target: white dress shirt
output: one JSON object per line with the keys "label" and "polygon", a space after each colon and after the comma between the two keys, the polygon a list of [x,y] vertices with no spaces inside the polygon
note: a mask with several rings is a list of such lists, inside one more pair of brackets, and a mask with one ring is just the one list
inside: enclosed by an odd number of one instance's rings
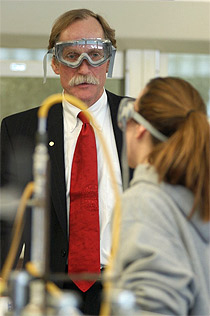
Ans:
{"label": "white dress shirt", "polygon": [[[100,258],[101,266],[106,265],[110,253],[111,243],[111,216],[114,205],[114,195],[106,160],[105,160],[102,147],[96,133],[96,141],[98,165],[98,176],[99,198],[100,237]],[[67,214],[68,222],[69,224],[70,191],[71,169],[74,151],[79,134],[83,123],[77,116],[80,111],[81,110],[71,104],[64,98],[63,103],[64,135],[65,172],[66,182]],[[122,192],[122,183],[121,174],[115,139],[111,119],[110,109],[108,105],[107,95],[104,89],[104,92],[99,100],[88,109],[96,121],[99,128],[99,132],[103,134],[113,165],[113,167],[120,192]]]}

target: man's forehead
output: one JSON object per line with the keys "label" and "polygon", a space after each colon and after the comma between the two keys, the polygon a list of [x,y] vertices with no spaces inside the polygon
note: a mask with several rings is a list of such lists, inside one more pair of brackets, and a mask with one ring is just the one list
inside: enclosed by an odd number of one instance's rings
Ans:
{"label": "man's forehead", "polygon": [[87,19],[79,20],[77,20],[73,22],[69,25],[60,33],[59,40],[62,41],[72,40],[76,40],[79,38],[99,38],[99,37],[103,38],[104,34],[103,29],[100,23],[96,19],[92,17],[88,17]]}

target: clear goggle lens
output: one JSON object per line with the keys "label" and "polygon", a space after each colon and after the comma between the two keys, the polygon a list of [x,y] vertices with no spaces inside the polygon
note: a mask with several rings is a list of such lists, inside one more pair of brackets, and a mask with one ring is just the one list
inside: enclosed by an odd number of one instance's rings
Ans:
{"label": "clear goggle lens", "polygon": [[127,123],[129,120],[133,118],[134,112],[134,103],[135,99],[133,98],[123,98],[120,103],[120,105],[118,111],[118,118],[117,116],[118,124],[119,128],[124,132],[125,132]]}
{"label": "clear goggle lens", "polygon": [[96,67],[104,63],[112,56],[112,52],[114,48],[109,40],[91,39],[81,39],[83,40],[64,42],[60,42],[56,43],[54,48],[53,53],[58,60],[62,63],[70,67],[75,68],[79,66],[85,58],[91,65]]}
{"label": "clear goggle lens", "polygon": [[44,76],[44,83],[46,82],[47,68],[47,54],[53,54],[56,59],[61,63],[69,67],[74,68],[79,67],[84,60],[87,60],[90,65],[94,67],[97,67],[109,60],[108,77],[112,78],[112,73],[113,69],[116,50],[113,46],[110,40],[96,39],[82,39],[74,41],[60,42],[56,43],[55,46],[46,53],[43,60]]}

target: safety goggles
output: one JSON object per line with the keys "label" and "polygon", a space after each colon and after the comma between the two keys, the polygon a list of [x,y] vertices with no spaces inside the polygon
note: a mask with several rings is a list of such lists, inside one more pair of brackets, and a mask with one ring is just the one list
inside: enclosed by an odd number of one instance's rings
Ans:
{"label": "safety goggles", "polygon": [[90,65],[94,67],[97,67],[103,64],[109,60],[108,78],[112,76],[113,67],[116,50],[113,46],[110,40],[105,40],[99,38],[95,39],[82,39],[73,41],[61,42],[57,42],[53,48],[48,51],[44,58],[44,64],[45,78],[46,76],[46,58],[48,53],[52,54],[59,62],[69,67],[75,68],[79,67],[84,60],[87,60]]}
{"label": "safety goggles", "polygon": [[119,106],[117,119],[119,128],[123,131],[127,130],[126,129],[127,122],[131,119],[135,120],[138,123],[142,125],[155,137],[161,141],[166,141],[168,138],[154,127],[142,116],[137,112],[135,111],[134,107],[134,103],[135,99],[133,98],[123,98],[121,101]]}

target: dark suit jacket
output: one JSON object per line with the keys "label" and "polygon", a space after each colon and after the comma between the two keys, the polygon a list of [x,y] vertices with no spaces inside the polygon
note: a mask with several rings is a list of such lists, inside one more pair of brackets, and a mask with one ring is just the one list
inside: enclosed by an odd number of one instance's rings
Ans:
{"label": "dark suit jacket", "polygon": [[[50,165],[51,172],[50,175],[51,179],[50,198],[50,249],[49,254],[50,260],[50,268],[51,272],[65,272],[68,253],[68,249],[67,216],[65,172],[64,159],[64,143],[63,126],[62,103],[54,105],[50,110],[48,117],[48,143],[52,140],[55,146],[49,147]],[[12,184],[21,189],[21,193],[28,182],[33,180],[32,170],[33,164],[32,159],[36,142],[35,138],[37,129],[37,114],[38,108],[35,108],[10,116],[2,120],[1,135],[1,185]],[[112,122],[117,146],[118,155],[120,156],[122,144],[122,134],[117,125],[117,114],[119,103],[122,97],[116,95],[107,91],[109,106],[110,106]],[[30,228],[28,223],[25,228],[23,237],[26,244],[25,260],[28,261],[30,257]],[[5,250],[1,250],[3,258],[8,248],[8,243]]]}

